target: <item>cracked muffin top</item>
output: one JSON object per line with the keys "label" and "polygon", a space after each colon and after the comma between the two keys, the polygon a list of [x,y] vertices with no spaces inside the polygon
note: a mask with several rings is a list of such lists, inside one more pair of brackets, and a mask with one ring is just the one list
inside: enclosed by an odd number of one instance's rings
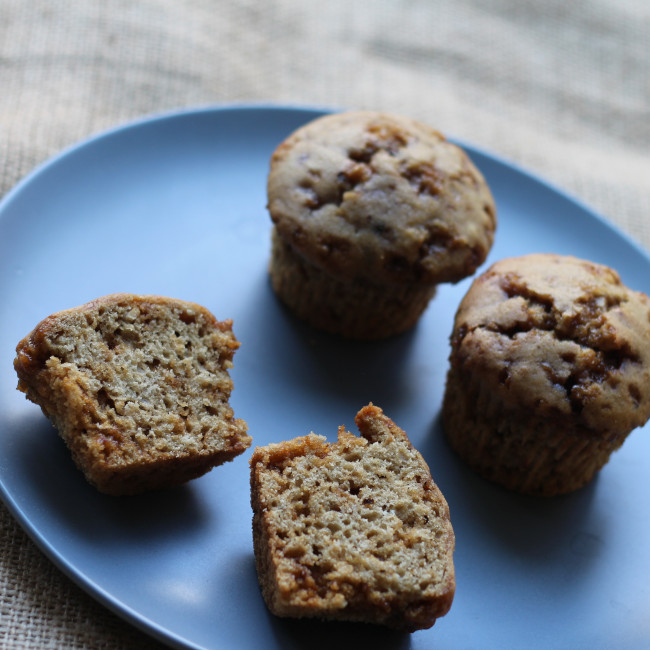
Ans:
{"label": "cracked muffin top", "polygon": [[534,254],[499,261],[475,280],[459,307],[452,336],[451,362],[479,381],[492,382],[504,407],[546,416],[574,417],[585,432],[602,436],[626,434],[650,418],[650,298],[623,285],[618,274],[608,267],[576,258],[549,254]]}
{"label": "cracked muffin top", "polygon": [[293,133],[273,153],[268,181],[268,209],[279,233],[294,250],[312,263],[336,277],[365,279],[378,283],[401,284],[405,283],[432,284],[457,281],[472,274],[485,259],[492,245],[496,221],[495,203],[484,179],[465,153],[432,128],[408,118],[381,113],[360,111],[329,115],[311,122]]}

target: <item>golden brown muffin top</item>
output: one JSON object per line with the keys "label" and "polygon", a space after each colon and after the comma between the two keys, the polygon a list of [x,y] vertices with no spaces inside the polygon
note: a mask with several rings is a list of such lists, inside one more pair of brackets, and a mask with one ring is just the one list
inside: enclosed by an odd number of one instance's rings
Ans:
{"label": "golden brown muffin top", "polygon": [[605,266],[573,257],[548,254],[535,254],[499,261],[475,280],[459,307],[452,337],[452,362],[475,378],[492,383],[505,406],[524,414],[526,408],[538,414],[572,416],[588,432],[602,436],[625,434],[646,422],[650,415],[650,300],[646,295],[626,288],[615,271]]}
{"label": "golden brown muffin top", "polygon": [[412,283],[431,284],[457,281],[472,274],[485,259],[492,245],[496,221],[494,201],[484,179],[465,153],[432,128],[408,118],[376,112],[359,111],[329,115],[311,122],[295,132],[277,148],[272,157],[268,185],[268,208],[280,235],[308,260],[335,276],[346,278],[364,278],[379,283]]}

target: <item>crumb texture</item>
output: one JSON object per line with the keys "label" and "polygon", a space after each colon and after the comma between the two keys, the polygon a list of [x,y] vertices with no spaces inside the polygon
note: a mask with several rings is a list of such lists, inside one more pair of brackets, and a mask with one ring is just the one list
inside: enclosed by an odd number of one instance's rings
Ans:
{"label": "crumb texture", "polygon": [[315,434],[256,449],[251,460],[251,478],[255,551],[259,578],[265,600],[275,615],[372,622],[410,631],[427,628],[450,609],[456,585],[452,557],[455,543],[447,503],[432,479],[427,465],[403,432],[378,408],[369,404],[355,417],[361,438],[339,428],[338,441],[330,444]]}
{"label": "crumb texture", "polygon": [[76,308],[60,312],[45,319],[18,345],[15,366],[19,379],[19,387],[53,422],[89,481],[106,493],[127,494],[184,482],[239,454],[251,444],[244,421],[235,419],[229,401],[233,383],[228,373],[238,343],[232,332],[231,321],[218,321],[206,309],[195,304],[163,297],[114,294]]}
{"label": "crumb texture", "polygon": [[472,274],[484,260],[492,244],[496,221],[496,207],[485,180],[464,152],[430,127],[405,117],[373,112],[359,111],[325,116],[299,129],[277,148],[272,157],[268,185],[269,211],[280,234],[296,252],[335,277],[364,279],[383,284],[432,284],[458,280]]}

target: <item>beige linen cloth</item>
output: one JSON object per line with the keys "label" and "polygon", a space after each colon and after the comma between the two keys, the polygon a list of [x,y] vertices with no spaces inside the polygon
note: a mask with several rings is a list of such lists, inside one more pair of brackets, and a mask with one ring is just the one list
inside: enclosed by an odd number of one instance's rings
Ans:
{"label": "beige linen cloth", "polygon": [[[284,0],[0,0],[0,196],[26,174],[57,151],[97,132],[147,114],[224,103],[268,102],[389,110],[421,119],[445,132],[511,159],[582,199],[650,250],[650,4],[647,0],[371,0],[367,2]],[[0,648],[157,648],[157,644],[97,604],[47,561],[0,505]]]}

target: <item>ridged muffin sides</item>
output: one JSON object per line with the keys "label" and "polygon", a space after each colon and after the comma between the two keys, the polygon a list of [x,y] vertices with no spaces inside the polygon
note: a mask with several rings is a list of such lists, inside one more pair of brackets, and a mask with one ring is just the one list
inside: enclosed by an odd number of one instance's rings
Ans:
{"label": "ridged muffin sides", "polygon": [[436,286],[400,285],[387,285],[380,291],[370,282],[366,280],[351,282],[333,277],[292,250],[290,245],[274,231],[272,237],[271,283],[275,291],[297,316],[312,326],[332,333],[343,334],[348,338],[361,339],[380,339],[409,329],[414,326],[436,291]]}

